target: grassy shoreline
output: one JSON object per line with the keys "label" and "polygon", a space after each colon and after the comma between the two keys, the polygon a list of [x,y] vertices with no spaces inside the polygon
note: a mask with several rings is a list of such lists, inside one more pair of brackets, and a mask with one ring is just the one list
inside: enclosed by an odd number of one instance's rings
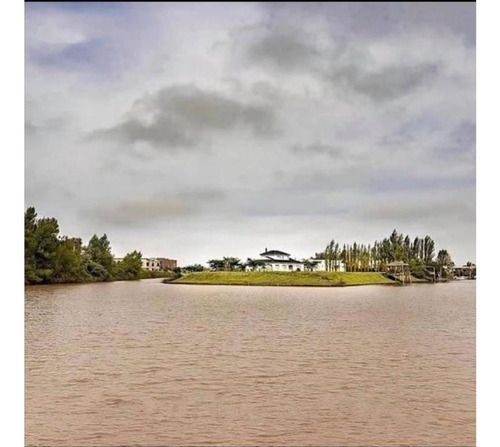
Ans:
{"label": "grassy shoreline", "polygon": [[187,274],[181,278],[165,283],[172,284],[211,285],[235,285],[258,286],[291,286],[314,287],[335,287],[369,285],[397,285],[398,283],[385,277],[381,273],[341,272],[198,272]]}

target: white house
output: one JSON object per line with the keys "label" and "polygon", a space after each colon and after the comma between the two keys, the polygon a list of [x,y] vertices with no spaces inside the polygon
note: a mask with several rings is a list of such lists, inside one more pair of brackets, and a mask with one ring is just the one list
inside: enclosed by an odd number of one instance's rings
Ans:
{"label": "white house", "polygon": [[161,261],[155,258],[143,258],[141,259],[142,263],[142,269],[150,271],[160,271],[161,269]]}
{"label": "white house", "polygon": [[[311,258],[310,261],[315,264],[313,268],[313,271],[320,271],[322,272],[327,271],[326,266],[326,260],[324,259],[315,258]],[[335,270],[332,266],[331,271],[345,272],[345,265],[343,261],[339,260],[337,262],[337,270]]]}
{"label": "white house", "polygon": [[267,247],[264,252],[260,254],[261,258],[254,260],[264,263],[263,270],[268,271],[279,271],[283,272],[300,271],[304,271],[304,263],[293,258],[287,253],[277,250],[267,250]]}

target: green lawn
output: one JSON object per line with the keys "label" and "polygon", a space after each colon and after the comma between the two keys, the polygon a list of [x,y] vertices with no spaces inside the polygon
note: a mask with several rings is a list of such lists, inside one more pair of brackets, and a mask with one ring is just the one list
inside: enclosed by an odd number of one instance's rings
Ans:
{"label": "green lawn", "polygon": [[238,285],[301,286],[328,286],[351,285],[384,284],[394,284],[394,281],[388,279],[379,273],[313,272],[199,272],[187,274],[172,282],[183,284],[205,284]]}

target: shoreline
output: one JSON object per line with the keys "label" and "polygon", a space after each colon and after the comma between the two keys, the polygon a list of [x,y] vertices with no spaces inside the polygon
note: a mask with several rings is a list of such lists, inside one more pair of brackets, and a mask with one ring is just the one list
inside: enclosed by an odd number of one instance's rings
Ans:
{"label": "shoreline", "polygon": [[166,281],[162,284],[188,285],[192,285],[225,286],[235,286],[258,287],[302,287],[325,288],[340,288],[345,287],[368,286],[403,286],[403,284],[395,282],[389,283],[370,283],[348,284],[329,284],[331,285],[323,284],[268,284],[246,283],[233,283],[197,282],[186,282]]}
{"label": "shoreline", "polygon": [[410,285],[414,283],[427,283],[427,281],[421,281],[414,278],[411,282],[403,284],[401,282],[388,278],[379,272],[249,272],[221,271],[219,272],[199,272],[187,274],[180,278],[170,281],[164,281],[163,284],[208,285],[226,285],[249,286],[280,287],[346,287],[368,285],[384,285],[395,286]]}

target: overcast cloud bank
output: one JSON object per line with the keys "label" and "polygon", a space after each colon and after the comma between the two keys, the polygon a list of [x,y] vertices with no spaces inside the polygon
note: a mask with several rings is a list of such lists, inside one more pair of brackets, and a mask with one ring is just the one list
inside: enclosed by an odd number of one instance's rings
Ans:
{"label": "overcast cloud bank", "polygon": [[475,259],[475,7],[473,3],[362,4],[350,3],[289,4],[157,4],[26,4],[26,206],[35,206],[40,215],[57,217],[65,234],[90,235],[107,232],[117,256],[136,248],[146,255],[176,257],[181,265],[229,255],[252,257],[265,247],[282,249],[302,258],[321,250],[331,238],[344,242],[370,242],[389,235],[393,229],[414,235],[432,235],[438,247],[447,248],[457,263]]}

